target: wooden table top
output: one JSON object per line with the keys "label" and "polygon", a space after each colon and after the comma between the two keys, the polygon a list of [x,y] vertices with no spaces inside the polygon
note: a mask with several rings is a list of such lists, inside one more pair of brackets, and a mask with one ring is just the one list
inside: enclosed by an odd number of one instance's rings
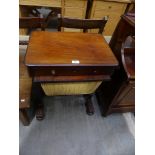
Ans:
{"label": "wooden table top", "polygon": [[118,61],[116,59],[109,46],[106,42],[102,35],[98,34],[83,33],[71,32],[54,32],[38,31],[34,31],[30,37],[29,43],[26,54],[25,60],[25,64],[28,66],[116,66],[118,65]]}

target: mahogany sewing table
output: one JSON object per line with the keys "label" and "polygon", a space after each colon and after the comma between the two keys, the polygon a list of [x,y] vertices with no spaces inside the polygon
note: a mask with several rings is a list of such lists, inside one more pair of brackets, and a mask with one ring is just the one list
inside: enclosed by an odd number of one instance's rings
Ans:
{"label": "mahogany sewing table", "polygon": [[[33,83],[37,83],[39,85],[46,82],[50,83],[57,82],[79,82],[98,81],[109,80],[111,75],[116,67],[118,66],[118,62],[102,35],[98,34],[85,33],[69,32],[48,32],[36,31],[31,34],[26,54],[25,59],[25,63],[28,68],[29,74],[33,79]],[[88,114],[93,114],[93,106],[90,100],[90,95],[85,95],[86,99],[86,108]],[[39,104],[42,102],[38,100]],[[41,120],[43,116],[42,117],[40,113]]]}

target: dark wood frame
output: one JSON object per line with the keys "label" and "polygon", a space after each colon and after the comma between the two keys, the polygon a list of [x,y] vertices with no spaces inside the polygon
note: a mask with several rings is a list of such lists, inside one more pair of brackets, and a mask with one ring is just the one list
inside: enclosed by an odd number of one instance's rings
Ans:
{"label": "dark wood frame", "polygon": [[70,28],[83,29],[84,32],[87,32],[88,29],[97,29],[98,27],[99,31],[99,32],[97,33],[102,34],[105,26],[108,20],[108,17],[107,16],[103,17],[103,19],[102,20],[86,19],[81,19],[65,18],[60,16],[62,15],[58,14],[58,31],[61,31],[61,27]]}
{"label": "dark wood frame", "polygon": [[134,89],[135,81],[134,82],[135,77],[133,75],[131,76],[125,68],[126,64],[124,57],[125,57],[124,53],[133,54],[133,47],[131,47],[124,52],[122,48],[123,48],[124,42],[128,36],[134,36],[135,34],[135,30],[134,13],[128,13],[124,15],[123,15],[115,30],[111,40],[110,42],[110,46],[114,54],[118,60],[119,62],[119,69],[115,70],[111,80],[107,82],[103,82],[96,93],[99,103],[102,115],[106,116],[114,112],[134,112],[135,108],[135,107],[132,102],[132,104],[123,105],[119,105],[118,98],[123,94],[125,89],[128,89],[128,91]]}

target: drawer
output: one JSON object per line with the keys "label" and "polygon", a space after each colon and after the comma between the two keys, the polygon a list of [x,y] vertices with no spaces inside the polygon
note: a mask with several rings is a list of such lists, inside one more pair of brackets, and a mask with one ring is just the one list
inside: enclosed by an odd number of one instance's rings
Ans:
{"label": "drawer", "polygon": [[66,32],[83,32],[83,29],[79,29],[69,28],[64,28],[63,31]]}
{"label": "drawer", "polygon": [[25,5],[40,6],[55,7],[61,7],[61,0],[20,0],[19,3],[21,5]]}
{"label": "drawer", "polygon": [[[105,26],[104,30],[103,35],[108,36],[112,36],[113,33],[120,19],[120,17],[121,15],[117,13],[108,12],[104,11],[96,11],[96,13],[94,17],[95,20],[95,18],[97,19],[101,19],[105,16],[106,16],[110,17],[108,19],[108,21]],[[92,33],[94,33],[98,32],[98,30],[91,30]]]}
{"label": "drawer", "polygon": [[110,10],[112,11],[108,10],[96,10],[94,13],[93,17],[91,18],[100,18],[100,19],[104,17],[105,16],[113,16],[111,15],[119,16],[119,17],[123,14],[122,11],[114,11]]}
{"label": "drawer", "polygon": [[84,19],[85,18],[86,10],[81,8],[80,9],[78,8],[64,8],[64,17],[73,18]]}
{"label": "drawer", "polygon": [[127,5],[123,3],[111,2],[97,1],[96,0],[95,9],[96,10],[103,10],[110,11],[123,12],[124,8],[124,7]]}
{"label": "drawer", "polygon": [[65,7],[73,7],[86,8],[87,2],[87,0],[64,0],[64,3]]}
{"label": "drawer", "polygon": [[77,66],[79,67],[30,67],[29,70],[31,76],[48,76],[52,75],[53,76],[58,76],[77,75],[81,76],[79,75],[111,75],[111,74],[113,71],[113,67],[87,67],[89,66],[85,67],[81,67]]}

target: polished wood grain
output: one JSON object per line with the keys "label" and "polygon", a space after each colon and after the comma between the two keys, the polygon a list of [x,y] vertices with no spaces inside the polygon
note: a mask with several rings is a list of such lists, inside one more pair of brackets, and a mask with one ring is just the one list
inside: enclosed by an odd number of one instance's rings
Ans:
{"label": "polished wood grain", "polygon": [[53,7],[61,7],[61,0],[19,0],[19,4],[21,5],[34,6],[38,6]]}
{"label": "polished wood grain", "polygon": [[[108,16],[109,18],[109,19],[105,27],[104,34],[104,36],[112,36],[116,26],[120,19],[120,17],[125,11],[128,3],[130,3],[130,0],[122,0],[118,1],[112,0],[93,0],[91,9],[90,14],[90,19],[101,19],[105,16]],[[91,33],[95,33],[98,31],[95,29],[90,30]]]}
{"label": "polished wood grain", "polygon": [[125,71],[128,77],[128,79],[133,79],[134,81],[135,77],[135,42],[134,37],[133,39],[130,35],[129,37],[127,37],[126,41],[123,43],[121,51],[122,59],[122,63]]}
{"label": "polished wood grain", "polygon": [[[102,36],[98,34],[91,34],[77,33],[49,32],[33,32],[30,38],[30,41],[28,46],[26,55],[25,60],[26,65],[29,66],[116,66],[119,64],[118,63],[111,50],[106,42]],[[72,62],[76,60],[80,62],[77,64]]]}
{"label": "polished wood grain", "polygon": [[87,75],[109,75],[109,77],[112,73],[115,67],[113,66],[93,66],[93,64],[89,65],[91,66],[77,66],[79,65],[73,66],[68,66],[70,65],[66,66],[65,65],[63,66],[49,66],[51,65],[47,66],[33,66],[29,67],[29,70],[30,76],[50,76],[48,75],[55,76],[75,76],[82,75],[80,76]]}
{"label": "polished wood grain", "polygon": [[116,70],[115,71],[113,75],[111,80],[107,82],[103,82],[103,83],[98,90],[97,95],[102,114],[105,116],[111,113],[116,112],[134,112],[135,106],[135,48],[134,37],[130,36],[128,36],[122,44],[121,50],[119,52],[117,56],[120,58],[119,64],[120,68]]}

